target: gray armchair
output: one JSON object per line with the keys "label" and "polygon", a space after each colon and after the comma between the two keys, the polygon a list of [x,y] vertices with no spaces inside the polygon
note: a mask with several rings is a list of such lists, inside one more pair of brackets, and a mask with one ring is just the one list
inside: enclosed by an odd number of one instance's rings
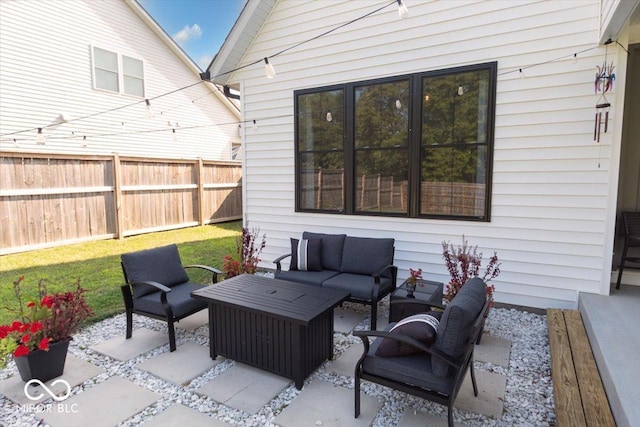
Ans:
{"label": "gray armchair", "polygon": [[124,300],[127,321],[126,334],[127,339],[132,338],[132,313],[167,321],[169,333],[170,351],[176,351],[174,322],[178,321],[207,307],[206,303],[195,299],[191,297],[191,292],[203,286],[190,281],[185,269],[192,268],[204,269],[212,274],[211,283],[216,283],[218,275],[223,273],[215,268],[201,265],[193,265],[183,266],[176,244],[121,255],[121,264],[125,280],[121,288]]}
{"label": "gray armchair", "polygon": [[[475,396],[479,395],[473,368],[473,355],[474,345],[482,330],[482,326],[490,304],[486,290],[486,284],[479,278],[472,278],[464,285],[455,297],[446,307],[437,328],[437,337],[432,345],[428,346],[406,335],[401,335],[395,332],[389,332],[396,323],[392,323],[383,331],[354,331],[353,335],[360,336],[364,346],[364,351],[355,368],[355,418],[360,415],[360,388],[361,380],[367,380],[444,405],[448,405],[448,426],[453,427],[453,404],[468,369],[471,369],[471,377]],[[384,339],[391,339],[416,348],[421,351],[410,355],[391,357],[384,357],[375,354]],[[375,337],[373,343],[369,343],[369,337]]]}

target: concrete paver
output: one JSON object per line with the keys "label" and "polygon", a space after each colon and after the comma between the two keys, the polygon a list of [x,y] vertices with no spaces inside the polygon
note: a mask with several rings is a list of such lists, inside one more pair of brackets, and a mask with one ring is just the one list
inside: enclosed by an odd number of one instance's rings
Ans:
{"label": "concrete paver", "polygon": [[478,397],[474,396],[473,391],[470,373],[468,372],[458,394],[457,398],[454,403],[454,407],[475,413],[481,414],[498,419],[501,417],[503,410],[507,376],[482,370],[476,369],[475,372],[478,389]]}
{"label": "concrete paver", "polygon": [[484,334],[479,345],[476,345],[474,349],[474,360],[482,362],[487,362],[506,367],[508,368],[511,348],[511,341],[500,337],[493,336],[488,334]]}
{"label": "concrete paver", "polygon": [[158,400],[160,396],[121,377],[115,376],[61,402],[53,404],[52,410],[41,414],[46,423],[53,427],[114,426],[140,412],[145,408]]}
{"label": "concrete paver", "polygon": [[357,362],[362,355],[365,347],[360,343],[355,343],[344,351],[334,360],[326,362],[326,369],[339,374],[353,378],[355,373],[354,370]]}
{"label": "concrete paver", "polygon": [[366,316],[365,314],[352,311],[338,307],[334,309],[334,331],[343,333],[347,334],[351,332],[357,325],[363,321]]}
{"label": "concrete paver", "polygon": [[142,424],[143,426],[156,427],[175,427],[179,426],[200,427],[226,427],[231,425],[223,421],[212,418],[198,411],[180,404],[175,404],[168,408],[163,412]]}
{"label": "concrete paver", "polygon": [[196,391],[199,393],[205,395],[222,404],[253,414],[257,412],[292,382],[291,380],[244,364],[237,363]]}
{"label": "concrete paver", "polygon": [[138,365],[139,368],[178,385],[187,385],[191,380],[207,371],[220,362],[222,358],[212,360],[209,355],[209,348],[192,342],[187,342],[178,346],[176,351],[164,353],[153,357]]}
{"label": "concrete paver", "polygon": [[354,418],[354,394],[353,390],[331,384],[319,379],[315,379],[305,386],[298,396],[275,418],[274,422],[283,427],[312,427],[321,426],[325,427],[364,426],[370,426],[382,406],[382,402],[363,393],[361,397],[361,413],[358,419]]}
{"label": "concrete paver", "polygon": [[125,361],[131,359],[168,343],[168,334],[150,330],[146,328],[134,329],[130,339],[126,339],[124,329],[122,335],[89,347],[95,351],[121,361]]}
{"label": "concrete paver", "polygon": [[192,331],[208,323],[208,310],[204,309],[175,323],[175,327],[187,331]]}
{"label": "concrete paver", "polygon": [[[56,381],[62,379],[68,382],[70,389],[97,375],[105,370],[73,355],[68,353],[65,363],[65,367],[62,375],[47,382],[44,384],[55,394],[61,396],[67,393],[67,388],[66,384]],[[21,405],[30,404],[38,404],[50,398],[50,395],[41,386],[37,385],[30,386],[29,391],[29,395],[33,397],[41,395],[40,399],[31,399],[26,396],[24,388],[25,384],[17,373],[16,375],[0,382],[0,392],[14,402]],[[52,386],[55,381],[56,384]]]}
{"label": "concrete paver", "polygon": [[[400,420],[397,425],[397,427],[422,427],[426,426],[433,427],[448,427],[448,422],[446,417],[440,417],[436,415],[421,411],[416,411],[408,407],[404,412]],[[467,425],[454,420],[454,427],[464,427]]]}

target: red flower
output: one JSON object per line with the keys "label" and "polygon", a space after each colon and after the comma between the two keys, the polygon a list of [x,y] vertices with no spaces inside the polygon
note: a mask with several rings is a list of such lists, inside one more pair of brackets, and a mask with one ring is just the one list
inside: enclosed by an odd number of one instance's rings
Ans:
{"label": "red flower", "polygon": [[45,295],[42,299],[41,304],[43,306],[45,306],[50,309],[54,301],[53,297],[49,295]]}
{"label": "red flower", "polygon": [[23,335],[20,340],[23,344],[27,344],[31,338],[29,335]]}
{"label": "red flower", "polygon": [[31,333],[36,333],[42,330],[42,323],[38,321],[34,321],[30,326],[30,329],[29,329]]}
{"label": "red flower", "polygon": [[16,357],[18,357],[25,356],[29,354],[29,350],[26,346],[22,345],[19,345],[14,351],[13,355]]}
{"label": "red flower", "polygon": [[44,337],[40,342],[39,341],[38,348],[41,350],[48,350],[49,346],[49,338]]}
{"label": "red flower", "polygon": [[30,308],[35,306],[35,302],[31,301],[28,304],[27,302],[27,307]]}
{"label": "red flower", "polygon": [[14,321],[11,326],[11,331],[19,331],[22,326],[22,323],[18,321]]}
{"label": "red flower", "polygon": [[11,331],[11,330],[10,326],[6,325],[1,325],[0,328],[0,339],[6,338]]}

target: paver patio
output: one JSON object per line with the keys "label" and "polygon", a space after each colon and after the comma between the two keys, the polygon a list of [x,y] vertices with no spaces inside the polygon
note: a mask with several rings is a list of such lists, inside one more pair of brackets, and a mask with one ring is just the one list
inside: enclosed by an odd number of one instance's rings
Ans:
{"label": "paver patio", "polygon": [[[274,424],[284,427],[317,426],[367,426],[373,423],[385,402],[369,394],[365,386],[362,398],[362,413],[358,419],[353,418],[353,380],[355,363],[363,352],[360,340],[351,336],[351,331],[368,327],[367,314],[356,310],[338,308],[334,314],[334,360],[328,360],[307,379],[302,390],[298,392],[289,379],[219,357],[214,361],[209,358],[206,336],[201,333],[206,330],[207,316],[199,313],[180,322],[177,334],[178,350],[169,353],[166,325],[157,321],[135,317],[133,338],[124,340],[124,322],[120,334],[90,346],[83,360],[70,352],[63,378],[72,383],[72,396],[65,400],[66,408],[78,409],[35,414],[53,427],[98,426],[113,426],[125,421],[127,425],[161,426],[188,425],[227,426],[232,418],[245,417],[248,425],[256,425],[256,419],[270,418]],[[455,405],[456,409],[495,418],[501,416],[505,394],[506,376],[483,369],[475,369],[480,391],[478,398],[473,396],[469,378],[465,381]],[[484,363],[506,367],[509,361],[510,341],[485,334],[482,343],[476,347],[477,368]],[[402,427],[421,425],[446,425],[445,407],[435,405],[433,410],[413,409],[402,405],[396,425]],[[1,393],[18,405],[28,403],[22,389],[24,383],[16,376],[2,381]],[[165,396],[146,387],[149,381],[166,384],[166,394],[173,396],[181,390],[190,391],[192,402]],[[91,360],[107,361],[108,365],[115,367],[124,364],[131,367],[131,375],[108,374]],[[379,319],[380,330],[386,323],[384,310]],[[46,395],[43,399],[45,404],[53,401]],[[412,401],[416,397],[401,395]]]}

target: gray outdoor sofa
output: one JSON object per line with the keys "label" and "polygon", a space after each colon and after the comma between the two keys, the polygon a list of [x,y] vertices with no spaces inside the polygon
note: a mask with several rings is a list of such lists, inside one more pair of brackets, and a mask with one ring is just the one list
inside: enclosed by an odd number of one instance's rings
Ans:
{"label": "gray outdoor sofa", "polygon": [[[291,238],[292,252],[273,261],[277,267],[274,278],[300,283],[349,291],[351,295],[348,301],[371,305],[371,329],[376,330],[377,303],[396,288],[397,267],[393,265],[394,251],[394,238],[374,238],[354,237],[343,234],[329,234],[308,232],[304,231],[301,240]],[[291,256],[290,270],[286,271],[282,269],[281,262]]]}

